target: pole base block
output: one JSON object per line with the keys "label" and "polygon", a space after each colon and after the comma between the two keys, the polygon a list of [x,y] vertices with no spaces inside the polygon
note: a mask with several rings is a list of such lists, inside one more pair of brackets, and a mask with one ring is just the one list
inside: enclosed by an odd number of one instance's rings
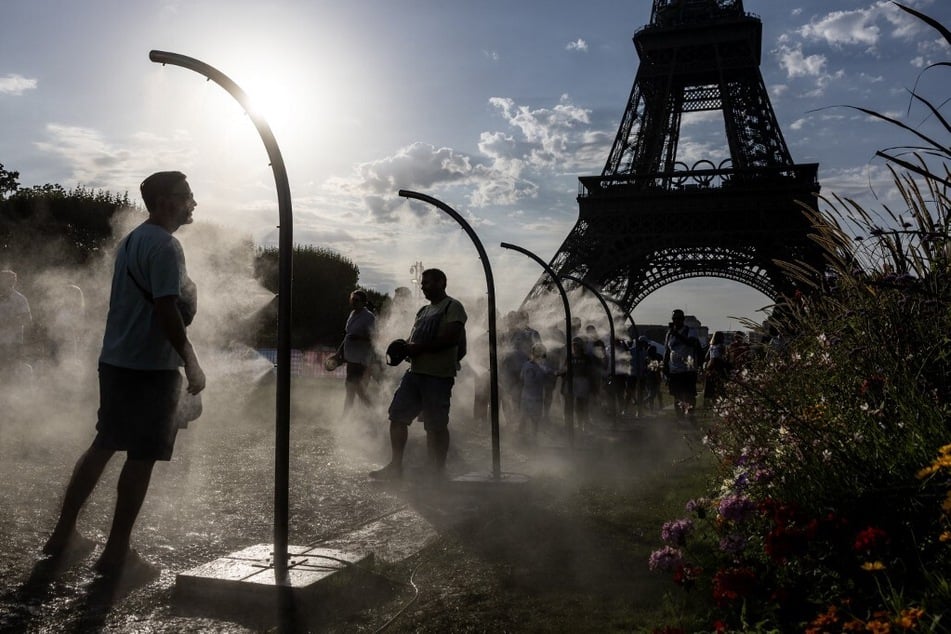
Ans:
{"label": "pole base block", "polygon": [[217,613],[224,606],[230,606],[244,612],[269,612],[279,610],[289,602],[301,604],[340,589],[351,582],[373,563],[373,552],[355,553],[333,548],[320,547],[288,546],[288,565],[287,578],[281,582],[276,579],[273,555],[273,545],[265,543],[252,546],[190,569],[177,575],[174,591],[174,599],[177,605],[191,612],[204,612],[203,607]]}

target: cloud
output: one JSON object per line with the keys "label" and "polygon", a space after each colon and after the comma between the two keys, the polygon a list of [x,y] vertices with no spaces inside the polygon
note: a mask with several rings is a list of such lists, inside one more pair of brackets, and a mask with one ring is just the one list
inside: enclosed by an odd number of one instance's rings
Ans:
{"label": "cloud", "polygon": [[821,42],[836,48],[857,45],[873,49],[880,43],[884,26],[888,26],[888,33],[891,37],[909,40],[923,29],[921,22],[900,10],[891,1],[877,0],[865,8],[837,11],[833,11],[803,26],[797,31],[799,35],[810,41]]}
{"label": "cloud", "polygon": [[494,50],[483,50],[482,53],[485,58],[493,62],[497,62],[500,60],[500,56],[498,52]]}
{"label": "cloud", "polygon": [[827,63],[827,57],[817,54],[806,56],[803,53],[801,44],[797,44],[794,48],[781,44],[778,50],[780,65],[785,71],[788,78],[811,76],[820,76]]}
{"label": "cloud", "polygon": [[881,33],[880,28],[875,24],[880,9],[876,5],[867,9],[860,9],[848,11],[834,11],[800,28],[798,33],[807,40],[822,41],[833,46],[861,44],[867,46],[873,46],[878,43]]}
{"label": "cloud", "polygon": [[48,139],[34,143],[37,149],[65,161],[71,171],[71,179],[85,187],[110,189],[119,192],[128,190],[130,183],[138,184],[144,175],[152,172],[156,163],[178,165],[187,170],[192,164],[189,154],[177,148],[189,146],[183,132],[179,132],[177,137],[164,138],[153,135],[133,135],[126,143],[126,147],[119,146],[108,139],[99,131],[91,128],[51,123],[44,128]]}
{"label": "cloud", "polygon": [[36,89],[38,84],[36,79],[24,77],[18,74],[9,74],[4,76],[0,76],[0,94],[7,94],[15,96],[19,96],[27,91]]}
{"label": "cloud", "polygon": [[565,48],[566,50],[573,51],[588,52],[588,45],[586,41],[582,38],[578,38],[578,39],[568,43]]}
{"label": "cloud", "polygon": [[513,99],[501,97],[491,98],[489,102],[507,126],[503,129],[481,132],[477,142],[478,153],[473,154],[419,142],[401,148],[390,156],[357,165],[350,177],[330,179],[324,186],[327,191],[333,191],[339,199],[361,200],[360,208],[368,211],[368,219],[379,222],[398,222],[410,212],[404,201],[394,196],[400,188],[442,192],[451,191],[456,198],[463,196],[471,207],[511,206],[523,200],[534,200],[540,195],[542,180],[575,175],[580,169],[591,170],[601,162],[612,137],[605,131],[591,130],[590,111],[574,104],[567,95],[563,95],[553,107],[534,108],[517,104]]}
{"label": "cloud", "polygon": [[[314,185],[319,191],[295,198],[297,234],[328,243],[361,265],[361,282],[382,287],[391,286],[393,263],[402,257],[409,261],[425,253],[427,260],[458,260],[458,249],[467,254],[469,247],[452,222],[426,205],[397,196],[398,189],[420,190],[452,204],[480,234],[486,245],[506,240],[527,244],[541,240],[547,245],[553,233],[563,239],[576,219],[574,200],[578,173],[599,171],[615,133],[592,125],[590,112],[563,95],[554,106],[532,108],[505,97],[490,98],[489,105],[498,115],[501,126],[479,133],[474,153],[418,142],[402,147],[384,158],[356,165],[351,174]],[[343,222],[347,232],[333,233],[332,228]],[[538,219],[538,210],[544,210],[546,220]],[[381,251],[393,257],[380,257]]]}
{"label": "cloud", "polygon": [[541,108],[533,110],[526,106],[517,106],[511,98],[491,98],[489,102],[510,126],[520,132],[526,145],[527,154],[525,161],[535,167],[551,167],[557,163],[562,164],[573,161],[573,141],[577,140],[579,128],[590,124],[590,111],[573,104],[567,95],[562,95],[559,103],[551,108]]}

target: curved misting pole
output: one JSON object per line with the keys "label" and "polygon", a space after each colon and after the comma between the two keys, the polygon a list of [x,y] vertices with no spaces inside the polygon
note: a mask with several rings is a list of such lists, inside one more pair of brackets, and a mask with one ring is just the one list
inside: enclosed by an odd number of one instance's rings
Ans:
{"label": "curved misting pole", "polygon": [[290,350],[293,262],[293,227],[291,197],[285,165],[280,151],[269,125],[262,116],[253,110],[249,97],[234,81],[213,67],[196,59],[175,53],[153,50],[149,54],[150,61],[180,66],[199,73],[223,88],[237,100],[253,122],[265,146],[273,173],[277,190],[279,218],[279,270],[276,376],[276,426],[274,512],[274,564],[276,583],[283,584],[288,583],[288,501],[289,479],[290,401]]}
{"label": "curved misting pole", "polygon": [[474,244],[481,260],[485,274],[487,287],[487,299],[489,343],[490,389],[490,410],[493,466],[492,471],[493,478],[497,479],[501,478],[500,442],[498,375],[496,332],[496,310],[494,280],[488,257],[480,240],[466,220],[455,210],[441,201],[430,196],[409,190],[399,190],[398,195],[402,197],[419,200],[431,204],[450,216],[463,228]]}
{"label": "curved misting pole", "polygon": [[639,331],[630,311],[624,307],[624,306],[620,301],[613,297],[605,296],[606,300],[616,305],[621,311],[630,323],[633,330],[633,336],[635,339],[639,335]]}
{"label": "curved misting pole", "polygon": [[520,252],[537,262],[548,274],[557,288],[562,298],[566,320],[566,367],[565,384],[566,388],[565,411],[565,419],[569,441],[573,446],[574,440],[574,404],[572,348],[571,315],[567,294],[556,273],[545,261],[532,252],[522,247],[504,242],[499,245],[504,248]]}
{"label": "curved misting pole", "polygon": [[590,292],[598,299],[605,311],[608,319],[610,336],[609,351],[610,376],[614,377],[616,373],[615,342],[615,329],[613,317],[605,299],[600,292],[591,285],[580,278],[569,274],[563,274],[562,278],[571,280],[577,283]]}

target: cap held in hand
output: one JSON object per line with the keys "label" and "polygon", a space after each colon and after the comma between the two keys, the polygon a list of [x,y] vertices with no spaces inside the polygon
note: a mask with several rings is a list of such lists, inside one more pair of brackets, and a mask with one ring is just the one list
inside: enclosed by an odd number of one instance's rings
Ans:
{"label": "cap held in hand", "polygon": [[386,363],[391,366],[397,366],[405,360],[407,356],[407,342],[403,339],[396,339],[389,344],[386,350]]}

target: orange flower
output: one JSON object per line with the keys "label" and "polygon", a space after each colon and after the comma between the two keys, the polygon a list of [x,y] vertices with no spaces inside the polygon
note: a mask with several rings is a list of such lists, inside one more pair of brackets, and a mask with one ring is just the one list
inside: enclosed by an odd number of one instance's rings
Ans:
{"label": "orange flower", "polygon": [[827,609],[825,613],[819,615],[814,619],[810,625],[815,626],[820,631],[822,631],[823,626],[829,626],[838,623],[839,619],[837,614],[838,608],[834,605],[830,605]]}
{"label": "orange flower", "polygon": [[891,634],[891,624],[887,621],[873,620],[866,623],[866,631],[872,634]]}
{"label": "orange flower", "polygon": [[903,629],[908,630],[915,629],[919,621],[924,614],[924,610],[920,608],[905,608],[901,613],[896,621],[896,625]]}
{"label": "orange flower", "polygon": [[884,570],[886,567],[883,562],[879,561],[875,561],[873,562],[866,562],[861,565],[861,569],[869,572],[873,571],[877,571]]}

